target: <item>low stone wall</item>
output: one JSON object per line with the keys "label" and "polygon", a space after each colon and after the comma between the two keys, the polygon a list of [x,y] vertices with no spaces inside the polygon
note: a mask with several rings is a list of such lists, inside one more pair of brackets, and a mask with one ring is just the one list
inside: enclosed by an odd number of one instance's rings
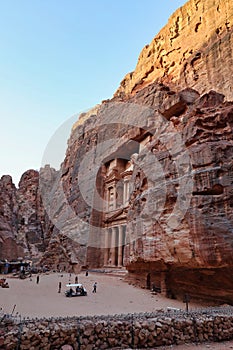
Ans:
{"label": "low stone wall", "polygon": [[155,348],[164,345],[179,344],[191,342],[217,341],[221,341],[233,339],[233,307],[226,307],[224,308],[210,308],[200,311],[186,313],[183,311],[175,311],[151,313],[147,313],[107,316],[60,318],[24,320],[17,319],[7,315],[2,315],[0,321],[0,349],[11,350],[59,349],[70,348],[63,345],[69,345],[76,350],[109,349],[119,348],[122,349]]}

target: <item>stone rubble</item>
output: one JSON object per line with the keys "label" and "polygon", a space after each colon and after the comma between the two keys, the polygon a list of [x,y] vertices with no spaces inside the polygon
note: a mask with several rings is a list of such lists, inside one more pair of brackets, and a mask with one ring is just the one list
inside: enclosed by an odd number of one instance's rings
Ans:
{"label": "stone rubble", "polygon": [[122,349],[143,348],[158,348],[166,345],[190,343],[202,343],[208,341],[220,342],[233,339],[233,322],[232,307],[224,307],[222,308],[210,309],[188,313],[175,311],[169,312],[146,313],[106,316],[97,316],[91,317],[38,319],[20,321],[8,316],[0,320],[0,348],[7,350],[13,350],[17,348],[19,350],[72,350],[84,350],[111,349],[118,348]]}

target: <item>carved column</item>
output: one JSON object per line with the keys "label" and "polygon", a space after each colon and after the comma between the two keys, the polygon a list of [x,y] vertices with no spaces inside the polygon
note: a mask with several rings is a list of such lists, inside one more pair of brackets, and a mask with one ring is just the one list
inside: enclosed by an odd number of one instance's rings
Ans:
{"label": "carved column", "polygon": [[114,266],[115,266],[116,262],[115,263],[116,259],[116,229],[118,228],[114,227],[112,229],[111,249],[111,255],[110,253],[111,265]]}
{"label": "carved column", "polygon": [[124,183],[124,196],[123,194],[124,200],[124,204],[127,204],[128,198],[128,187],[129,183],[128,185],[128,180],[125,180]]}
{"label": "carved column", "polygon": [[113,194],[113,210],[117,209],[116,208],[116,200],[117,194],[116,189],[116,185],[114,182],[113,192],[114,196]]}
{"label": "carved column", "polygon": [[105,231],[105,245],[104,250],[105,248],[104,253],[104,265],[106,266],[108,265],[109,253],[109,241],[110,231],[111,230],[107,229]]}
{"label": "carved column", "polygon": [[123,237],[124,233],[123,231],[123,227],[121,224],[119,227],[119,232],[118,249],[118,266],[122,266],[123,264]]}
{"label": "carved column", "polygon": [[108,211],[109,199],[108,197],[109,193],[108,189],[105,185],[104,196],[104,207],[105,211]]}
{"label": "carved column", "polygon": [[112,192],[113,191],[112,187],[109,187],[108,190],[108,211],[110,211],[114,208],[111,207],[113,207],[113,203]]}

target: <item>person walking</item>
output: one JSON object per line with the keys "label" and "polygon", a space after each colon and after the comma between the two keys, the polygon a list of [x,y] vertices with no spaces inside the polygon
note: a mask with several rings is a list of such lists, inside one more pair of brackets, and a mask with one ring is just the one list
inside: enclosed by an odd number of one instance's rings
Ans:
{"label": "person walking", "polygon": [[37,275],[36,282],[38,285],[39,281],[39,275]]}
{"label": "person walking", "polygon": [[61,282],[59,282],[58,289],[58,293],[61,293]]}
{"label": "person walking", "polygon": [[91,292],[96,293],[97,287],[97,282],[95,282],[93,286],[93,291]]}

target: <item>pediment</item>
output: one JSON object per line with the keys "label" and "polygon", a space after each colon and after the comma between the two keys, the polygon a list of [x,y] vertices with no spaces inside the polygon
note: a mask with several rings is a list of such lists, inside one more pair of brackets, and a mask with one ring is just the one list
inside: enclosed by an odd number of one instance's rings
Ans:
{"label": "pediment", "polygon": [[108,223],[113,221],[124,220],[126,219],[126,213],[124,209],[125,208],[120,208],[119,210],[115,210],[115,211],[111,213],[111,212],[105,215],[105,222]]}
{"label": "pediment", "polygon": [[112,170],[114,171],[111,171],[105,180],[106,183],[109,182],[117,180],[121,179],[120,178],[119,174],[117,170]]}
{"label": "pediment", "polygon": [[127,176],[131,176],[133,172],[133,169],[129,169],[131,168],[127,169],[123,172],[122,171],[121,175],[123,178]]}

